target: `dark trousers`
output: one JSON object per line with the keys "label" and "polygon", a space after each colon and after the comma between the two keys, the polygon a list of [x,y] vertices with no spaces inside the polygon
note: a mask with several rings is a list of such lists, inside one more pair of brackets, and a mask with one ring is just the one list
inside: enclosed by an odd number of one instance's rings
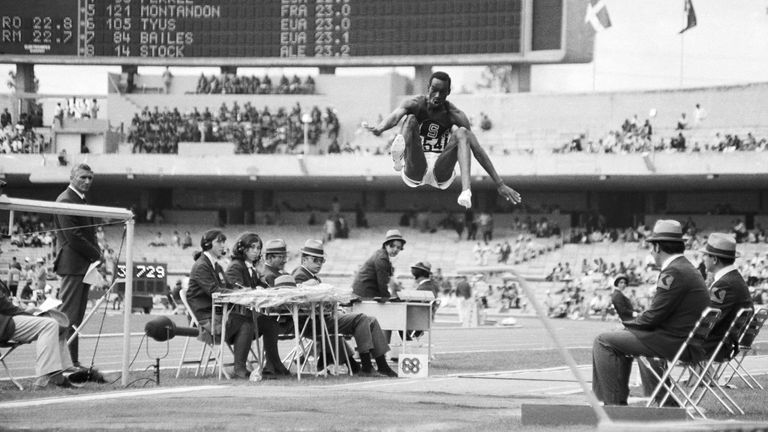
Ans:
{"label": "dark trousers", "polygon": [[[632,332],[623,330],[599,334],[593,344],[593,390],[598,400],[602,401],[607,405],[626,405],[629,392],[629,380],[634,357],[640,356],[653,357],[659,355],[646,345]],[[650,371],[641,365],[639,369],[645,393],[648,397],[658,382]],[[660,376],[664,373],[660,366],[652,364]],[[663,391],[659,398],[664,396]]]}
{"label": "dark trousers", "polygon": [[[62,303],[58,309],[68,317],[70,326],[67,334],[67,338],[71,337],[74,332],[73,327],[78,327],[82,322],[88,302],[89,285],[83,284],[84,275],[63,275],[61,278],[61,286],[59,296]],[[76,337],[69,346],[70,355],[73,363],[75,364],[79,363],[79,351],[78,347],[80,339]]]}

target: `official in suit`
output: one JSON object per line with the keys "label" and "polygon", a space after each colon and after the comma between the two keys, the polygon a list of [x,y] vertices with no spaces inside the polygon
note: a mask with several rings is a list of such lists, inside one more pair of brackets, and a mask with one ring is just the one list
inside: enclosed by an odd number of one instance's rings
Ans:
{"label": "official in suit", "polygon": [[267,287],[273,287],[275,283],[275,279],[280,276],[287,274],[284,268],[287,261],[287,246],[284,240],[280,239],[274,239],[267,241],[264,247],[264,260],[263,273],[260,278]]}
{"label": "official in suit", "polygon": [[[255,268],[255,264],[261,259],[262,251],[262,241],[256,233],[249,232],[241,235],[236,241],[233,248],[230,264],[226,270],[225,277],[228,283],[236,289],[263,289],[263,285]],[[258,332],[263,338],[266,363],[262,372],[262,377],[272,376],[288,376],[291,372],[283,365],[278,349],[278,342],[279,328],[277,322],[262,314],[241,306],[236,306],[230,315],[230,319],[235,319],[241,321],[251,321],[256,320]]]}
{"label": "official in suit", "polygon": [[[721,309],[721,315],[703,345],[709,357],[724,336],[739,309],[753,307],[753,302],[746,283],[734,264],[735,260],[739,255],[736,249],[736,240],[732,235],[721,233],[711,233],[706,244],[699,250],[703,255],[703,262],[706,267],[707,272],[713,276],[713,281],[709,288],[710,307]],[[721,359],[731,353],[737,341],[727,339],[717,358]]]}
{"label": "official in suit", "polygon": [[[389,377],[397,377],[397,373],[388,366],[385,355],[390,349],[387,338],[376,318],[362,313],[343,313],[337,312],[338,329],[340,333],[354,336],[361,362],[360,373],[364,375],[373,375],[374,371],[371,359],[375,359],[377,366],[376,372],[381,375]],[[307,240],[301,251],[301,265],[292,272],[295,282],[305,285],[322,283],[318,275],[325,261],[325,256],[323,244],[320,240]],[[350,367],[355,374],[357,368],[354,360],[350,358]],[[328,323],[331,327],[332,323]]]}
{"label": "official in suit", "polygon": [[[204,232],[200,244],[202,251],[195,254],[195,262],[190,272],[187,295],[188,302],[200,325],[215,337],[220,337],[222,332],[219,326],[223,320],[217,315],[216,327],[211,329],[212,313],[212,293],[217,292],[228,292],[232,290],[227,282],[223,269],[217,261],[227,254],[226,237],[222,231],[214,229]],[[246,364],[252,341],[256,337],[252,320],[231,316],[226,324],[226,343],[233,344],[234,358],[234,368],[233,377],[240,379],[248,379],[250,373],[247,368]]]}
{"label": "official in suit", "polygon": [[[658,220],[647,240],[651,247],[650,253],[661,270],[657,281],[655,294],[648,309],[632,320],[623,322],[626,329],[599,334],[593,345],[593,390],[597,398],[607,405],[626,405],[629,392],[629,379],[634,356],[642,356],[672,359],[703,311],[709,304],[709,296],[703,279],[698,271],[684,255],[684,243],[681,223],[673,220]],[[646,394],[650,394],[657,383],[650,372],[641,367],[640,372]],[[691,350],[686,357],[690,359],[702,358],[703,352]]]}
{"label": "official in suit", "polygon": [[[58,309],[68,317],[71,326],[78,327],[82,322],[88,301],[89,285],[83,283],[83,279],[90,264],[99,260],[103,260],[102,252],[97,243],[95,221],[92,217],[65,215],[55,215],[54,224],[56,230],[57,248],[56,258],[54,262],[54,269],[61,279],[61,286],[59,295],[62,303]],[[86,204],[86,194],[90,190],[94,176],[93,172],[87,164],[79,164],[72,169],[70,176],[70,185],[58,196],[56,203]],[[79,367],[79,341],[76,337],[69,346],[70,355],[74,364]],[[68,331],[68,337],[75,333],[71,327]]]}
{"label": "official in suit", "polygon": [[391,297],[390,286],[392,284],[393,268],[390,259],[398,255],[403,249],[406,242],[398,229],[392,229],[387,232],[382,247],[375,252],[362,266],[357,274],[353,283],[353,293],[364,299],[371,299],[377,297],[387,299]]}

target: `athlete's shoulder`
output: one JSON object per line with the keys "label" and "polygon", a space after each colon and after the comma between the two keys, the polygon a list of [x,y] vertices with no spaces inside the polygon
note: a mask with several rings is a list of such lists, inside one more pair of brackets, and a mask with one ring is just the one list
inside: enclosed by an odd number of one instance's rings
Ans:
{"label": "athlete's shoulder", "polygon": [[457,126],[461,127],[470,128],[469,120],[466,114],[460,109],[450,101],[445,101],[445,107],[450,117],[453,124]]}
{"label": "athlete's shoulder", "polygon": [[426,107],[426,102],[427,100],[425,95],[418,95],[404,101],[402,105],[405,107],[413,107],[415,108]]}

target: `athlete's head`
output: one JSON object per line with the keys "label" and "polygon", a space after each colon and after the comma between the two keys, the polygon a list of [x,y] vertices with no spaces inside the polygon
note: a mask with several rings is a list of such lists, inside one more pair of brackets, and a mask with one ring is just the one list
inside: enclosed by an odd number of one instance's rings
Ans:
{"label": "athlete's head", "polygon": [[430,106],[438,106],[443,104],[446,100],[451,91],[451,79],[447,73],[440,71],[432,72],[428,83],[427,96],[427,101]]}

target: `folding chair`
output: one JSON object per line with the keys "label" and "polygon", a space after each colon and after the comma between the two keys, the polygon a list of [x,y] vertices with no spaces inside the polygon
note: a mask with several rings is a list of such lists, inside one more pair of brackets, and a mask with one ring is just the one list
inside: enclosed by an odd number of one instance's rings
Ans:
{"label": "folding chair", "polygon": [[0,362],[5,370],[11,382],[20,390],[24,390],[24,388],[15,378],[12,374],[5,361],[8,356],[19,347],[23,345],[30,343],[28,342],[7,341],[5,342],[0,342],[0,349],[6,349],[0,356]]}
{"label": "folding chair", "polygon": [[[689,397],[689,393],[685,390],[682,378],[686,372],[690,372],[697,361],[686,361],[680,360],[691,345],[700,345],[705,340],[716,323],[721,313],[720,309],[706,308],[687,337],[678,350],[672,360],[667,362],[667,367],[660,378],[647,357],[638,357],[643,364],[659,381],[651,395],[646,407],[650,407],[661,390],[665,389],[666,393],[658,405],[662,406],[670,396],[683,408],[689,405],[693,409],[688,411],[688,415],[694,418],[693,411],[703,418],[707,418],[697,404]],[[677,377],[672,376],[672,372],[676,368],[682,369]],[[656,359],[658,361],[666,361],[666,359]]]}
{"label": "folding chair", "polygon": [[[695,399],[696,406],[709,391],[727,411],[733,415],[735,410],[744,416],[744,412],[738,404],[732,399],[718,382],[719,371],[723,364],[731,360],[730,353],[720,353],[728,340],[738,341],[739,336],[743,333],[752,317],[753,311],[751,307],[739,309],[731,322],[727,330],[714,349],[705,365],[700,371],[696,368],[691,368],[692,378],[694,375],[696,380],[692,387],[688,396],[692,399]],[[717,367],[712,370],[714,363],[718,363]],[[701,391],[697,397],[696,392],[701,389]]]}
{"label": "folding chair", "polygon": [[743,363],[744,359],[753,349],[752,345],[768,318],[768,308],[764,308],[757,309],[746,327],[738,339],[738,352],[729,362],[725,362],[721,372],[721,376],[729,367],[732,371],[730,376],[722,386],[728,386],[736,375],[748,386],[753,389],[756,387],[760,389],[764,389],[762,385],[744,368]]}
{"label": "folding chair", "polygon": [[[284,365],[288,368],[295,364],[297,368],[297,376],[300,380],[301,373],[310,364],[318,360],[320,356],[325,356],[327,351],[331,353],[331,359],[335,364],[339,359],[339,351],[343,350],[344,358],[349,362],[348,353],[343,345],[344,341],[337,328],[328,329],[325,314],[333,315],[333,309],[325,309],[325,305],[312,304],[305,319],[298,320],[298,310],[291,314],[294,318],[294,331],[280,335],[281,340],[291,339],[295,341],[294,347],[283,359]],[[299,308],[295,304],[293,308]],[[300,328],[297,333],[296,328]]]}
{"label": "folding chair", "polygon": [[[220,362],[216,346],[221,342],[219,337],[215,337],[206,329],[200,327],[199,322],[188,302],[187,295],[187,288],[183,288],[179,293],[181,299],[191,326],[198,329],[202,334],[202,340],[198,339],[202,344],[199,359],[186,360],[186,356],[189,346],[191,338],[186,338],[177,370],[176,378],[179,378],[182,366],[186,364],[196,364],[195,376],[199,376],[201,367],[203,368],[202,376],[206,374],[209,366],[212,362],[212,372],[221,364],[221,370],[223,374],[227,379],[231,378],[223,366],[232,366],[232,364],[224,364]],[[255,357],[260,365],[259,357],[251,349],[251,354]],[[233,352],[232,347],[228,344],[226,344],[231,352]]]}

